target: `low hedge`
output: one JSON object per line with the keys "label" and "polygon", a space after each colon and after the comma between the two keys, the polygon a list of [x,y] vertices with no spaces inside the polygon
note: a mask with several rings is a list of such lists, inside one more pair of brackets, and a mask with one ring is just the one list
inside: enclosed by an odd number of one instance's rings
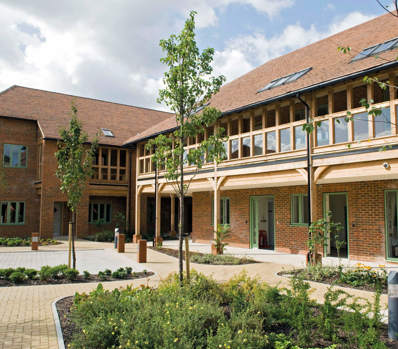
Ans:
{"label": "low hedge", "polygon": [[[32,245],[31,244],[31,238],[8,237],[0,237],[0,246],[5,247],[28,246]],[[54,245],[59,244],[59,242],[53,239],[40,239],[40,245]]]}

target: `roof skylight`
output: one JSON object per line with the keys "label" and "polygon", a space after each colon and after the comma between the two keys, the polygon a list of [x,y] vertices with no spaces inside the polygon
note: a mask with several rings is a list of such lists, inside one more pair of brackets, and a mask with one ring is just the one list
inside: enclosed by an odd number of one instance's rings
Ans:
{"label": "roof skylight", "polygon": [[108,129],[102,128],[101,129],[101,130],[104,136],[109,137],[114,137],[114,135],[112,131]]}
{"label": "roof skylight", "polygon": [[355,61],[366,58],[370,56],[378,54],[388,50],[391,50],[398,47],[398,38],[394,38],[383,43],[378,44],[364,49],[350,61]]}
{"label": "roof skylight", "polygon": [[257,91],[257,93],[263,92],[263,91],[272,89],[273,88],[286,84],[293,82],[297,80],[307,73],[313,68],[311,67],[305,69],[291,74],[283,77],[278,78],[273,80],[269,83],[263,88]]}

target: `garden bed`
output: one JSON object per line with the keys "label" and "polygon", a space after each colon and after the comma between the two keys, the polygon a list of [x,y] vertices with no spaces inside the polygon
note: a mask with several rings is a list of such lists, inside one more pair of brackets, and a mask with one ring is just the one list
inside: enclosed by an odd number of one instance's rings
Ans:
{"label": "garden bed", "polygon": [[[0,237],[0,247],[9,247],[26,246],[30,246],[31,244],[31,238],[8,238]],[[43,246],[50,245],[57,245],[62,243],[53,239],[40,239],[39,244],[39,245]]]}
{"label": "garden bed", "polygon": [[[198,252],[190,252],[190,261],[193,263],[215,265],[239,265],[246,264],[259,263],[252,259],[244,257],[240,258],[229,255],[216,255],[206,254]],[[169,248],[160,247],[148,247],[151,249],[156,251],[173,257],[178,258],[179,254],[177,250]],[[183,258],[185,258],[185,251],[183,251]]]}
{"label": "garden bed", "polygon": [[179,284],[177,277],[172,277],[160,284],[156,290],[148,287],[117,289],[108,292],[100,285],[89,294],[80,294],[60,300],[56,303],[66,347],[71,348],[210,348],[276,348],[280,349],[325,348],[333,349],[348,348],[397,348],[398,342],[389,341],[387,335],[387,326],[381,323],[380,304],[379,294],[375,296],[373,304],[365,304],[342,291],[330,289],[327,293],[323,304],[318,304],[309,299],[309,284],[299,279],[292,279],[290,289],[278,289],[242,275],[222,284],[194,272],[190,283]]}
{"label": "garden bed", "polygon": [[387,273],[383,266],[376,268],[372,268],[360,263],[354,268],[345,268],[341,266],[312,266],[302,269],[296,269],[280,272],[277,274],[284,276],[297,276],[309,281],[313,281],[328,284],[357,289],[374,292],[379,288],[383,294],[387,294]]}
{"label": "garden bed", "polygon": [[77,270],[69,268],[65,265],[59,265],[54,267],[44,266],[39,270],[23,268],[12,268],[0,269],[0,287],[35,285],[64,284],[71,283],[77,283],[100,282],[112,281],[129,280],[147,277],[153,275],[153,273],[144,270],[143,272],[133,272],[132,267],[120,268],[113,272],[110,270],[101,271],[97,274],[91,274],[85,270],[81,275]]}

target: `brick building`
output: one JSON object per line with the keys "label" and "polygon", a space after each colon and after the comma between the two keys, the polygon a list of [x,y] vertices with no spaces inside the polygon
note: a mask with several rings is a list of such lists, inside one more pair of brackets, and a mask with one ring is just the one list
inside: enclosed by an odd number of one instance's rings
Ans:
{"label": "brick building", "polygon": [[[206,130],[204,138],[214,133],[215,128],[222,127],[230,138],[225,145],[227,159],[217,166],[209,161],[193,179],[188,194],[192,201],[192,237],[194,241],[209,242],[213,240],[215,223],[229,224],[231,231],[230,245],[297,253],[306,253],[309,211],[313,220],[328,216],[331,211],[333,221],[341,223],[343,228],[338,234],[330,237],[324,254],[333,256],[337,254],[336,242],[342,242],[341,255],[350,259],[398,261],[398,158],[397,116],[398,54],[398,20],[387,14],[270,61],[222,87],[210,104],[222,110],[222,116],[217,123]],[[170,133],[177,125],[172,117],[129,139],[125,145],[137,147],[136,172],[136,234],[146,230],[145,213],[150,199],[163,220],[163,210],[175,212],[175,199],[171,185],[159,173],[159,202],[153,203],[154,188],[153,183],[154,176],[149,154],[144,145],[148,139],[159,133]],[[309,137],[309,147],[307,147],[307,134],[301,127],[306,121],[306,107],[303,101],[309,106],[309,116],[316,127]],[[370,116],[360,102],[364,99],[373,100],[372,106],[381,110],[382,114],[376,117]],[[391,84],[384,90],[376,83],[364,83],[365,75]],[[160,222],[158,231],[162,234],[174,228],[168,217],[166,227]],[[200,136],[189,141],[187,148],[195,147],[202,141]],[[307,186],[308,178],[312,186],[310,211],[308,205]],[[348,55],[338,51],[339,46],[352,48]],[[312,165],[308,174],[307,155]],[[351,122],[346,121],[346,115],[352,116]],[[193,173],[193,168],[187,166],[187,172]]]}
{"label": "brick building", "polygon": [[[231,245],[305,254],[310,212],[313,220],[325,217],[331,211],[333,221],[342,223],[343,229],[338,236],[331,236],[324,254],[336,255],[336,241],[345,242],[340,254],[350,259],[398,261],[398,153],[397,120],[398,50],[398,22],[392,15],[387,14],[270,61],[222,87],[210,104],[223,112],[216,124],[207,129],[203,137],[209,137],[218,126],[224,128],[229,138],[226,144],[227,159],[217,166],[210,162],[206,163],[192,181],[186,202],[186,231],[192,233],[193,241],[208,242],[213,239],[214,224],[229,224],[232,232]],[[160,171],[157,200],[154,194],[154,175],[150,152],[145,149],[146,140],[160,133],[168,134],[176,128],[175,119],[170,114],[106,102],[19,87],[13,87],[0,94],[0,149],[7,185],[0,189],[1,212],[0,234],[16,235],[39,231],[44,236],[63,235],[68,217],[64,196],[60,193],[55,175],[56,161],[54,155],[59,128],[67,126],[71,100],[75,100],[85,130],[93,137],[98,130],[102,130],[94,177],[90,180],[78,214],[78,231],[81,236],[105,228],[114,228],[114,213],[126,212],[128,230],[141,234],[168,234],[175,230],[178,214],[178,203],[172,188]],[[374,100],[373,105],[383,112],[376,118],[369,116],[361,103],[362,99]],[[316,127],[309,137],[309,146],[302,125],[306,123],[306,108],[303,100],[309,107],[309,116]],[[391,83],[384,91],[375,83],[364,83],[364,75]],[[307,179],[312,183],[311,211],[308,207]],[[337,51],[337,46],[351,46],[351,51],[347,55]],[[200,144],[201,136],[189,141],[187,149]],[[160,218],[156,228],[154,222],[156,210]],[[346,115],[352,115],[351,121],[345,122]],[[312,165],[308,174],[308,156]],[[187,166],[187,172],[195,170]]]}
{"label": "brick building", "polygon": [[129,231],[133,230],[134,222],[135,190],[135,150],[121,147],[127,138],[170,116],[168,113],[147,109],[28,88],[14,86],[0,93],[0,152],[2,156],[1,164],[5,185],[0,185],[0,236],[29,236],[33,232],[40,232],[42,237],[55,237],[67,234],[67,226],[70,214],[66,204],[66,198],[59,189],[59,182],[55,174],[57,163],[55,156],[59,131],[69,125],[72,100],[78,109],[78,118],[82,121],[83,127],[92,140],[98,132],[99,138],[99,146],[94,165],[94,174],[88,184],[77,212],[77,235],[83,236],[99,230],[114,230],[118,213],[123,214],[126,218],[126,227]]}

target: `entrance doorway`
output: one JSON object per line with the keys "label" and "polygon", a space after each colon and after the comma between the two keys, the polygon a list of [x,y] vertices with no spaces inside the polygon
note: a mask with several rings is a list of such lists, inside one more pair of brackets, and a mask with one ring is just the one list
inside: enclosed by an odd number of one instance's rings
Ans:
{"label": "entrance doorway", "polygon": [[53,235],[55,238],[61,236],[63,233],[63,209],[64,203],[60,202],[55,202],[54,205],[53,225]]}
{"label": "entrance doorway", "polygon": [[398,191],[394,190],[386,191],[385,196],[385,205],[386,227],[386,259],[398,259],[398,231],[397,227],[398,207]]}
{"label": "entrance doorway", "polygon": [[274,233],[274,201],[273,197],[269,196],[254,196],[250,198],[250,247],[253,248],[265,249],[274,250],[275,245],[274,240],[275,240]]}
{"label": "entrance doorway", "polygon": [[[347,193],[324,193],[324,219],[330,219],[332,222],[341,224],[342,228],[339,232],[331,234],[328,240],[326,248],[326,255],[335,257],[339,256],[343,258],[348,258],[348,206]],[[331,216],[327,215],[330,211]]]}

